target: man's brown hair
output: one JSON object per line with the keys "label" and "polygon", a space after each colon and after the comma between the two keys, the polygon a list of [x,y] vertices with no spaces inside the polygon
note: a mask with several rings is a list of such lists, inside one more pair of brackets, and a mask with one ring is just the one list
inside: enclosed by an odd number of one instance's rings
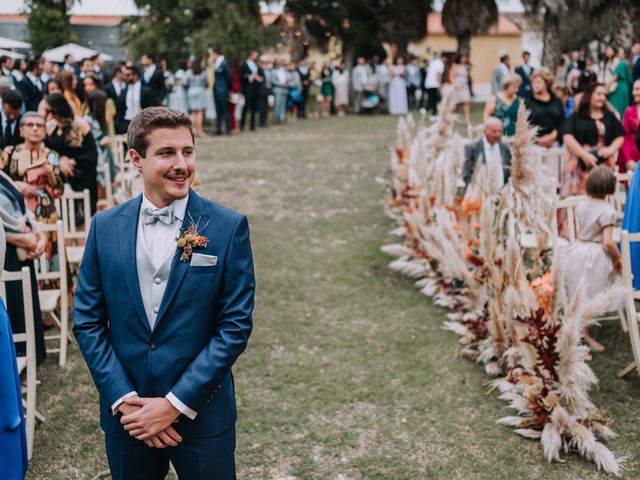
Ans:
{"label": "man's brown hair", "polygon": [[135,150],[142,158],[146,157],[146,151],[148,147],[147,137],[155,130],[163,128],[175,129],[185,127],[189,129],[193,141],[196,142],[191,119],[188,115],[177,110],[165,107],[150,107],[143,110],[134,117],[129,126],[127,134],[127,144],[129,148]]}
{"label": "man's brown hair", "polygon": [[586,191],[588,195],[595,198],[604,199],[607,195],[611,195],[615,193],[616,183],[616,179],[614,173],[609,167],[603,166],[597,166],[590,171],[586,181]]}

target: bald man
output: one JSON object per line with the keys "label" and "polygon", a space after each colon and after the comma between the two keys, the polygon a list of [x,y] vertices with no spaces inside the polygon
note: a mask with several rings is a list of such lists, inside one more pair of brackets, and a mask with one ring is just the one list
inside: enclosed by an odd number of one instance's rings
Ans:
{"label": "bald man", "polygon": [[511,152],[510,148],[506,143],[501,141],[503,133],[503,126],[501,120],[495,117],[488,117],[484,123],[483,135],[481,139],[465,146],[465,160],[462,174],[465,185],[465,192],[472,179],[479,157],[487,170],[494,168],[502,168],[503,175],[496,178],[497,184],[494,186],[497,192],[507,183],[510,175],[511,157]]}

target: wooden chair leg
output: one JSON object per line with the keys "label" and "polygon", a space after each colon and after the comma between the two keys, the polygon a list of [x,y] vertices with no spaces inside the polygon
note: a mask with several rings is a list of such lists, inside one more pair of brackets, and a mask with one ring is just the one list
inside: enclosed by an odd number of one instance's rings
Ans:
{"label": "wooden chair leg", "polygon": [[632,362],[626,367],[620,371],[618,373],[618,378],[622,378],[637,368],[636,365],[636,361]]}

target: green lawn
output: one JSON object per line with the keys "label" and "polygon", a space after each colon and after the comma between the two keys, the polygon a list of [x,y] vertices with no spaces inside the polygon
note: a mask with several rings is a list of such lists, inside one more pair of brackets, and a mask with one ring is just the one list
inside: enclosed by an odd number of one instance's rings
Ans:
{"label": "green lawn", "polygon": [[[258,283],[254,332],[247,351],[235,369],[239,411],[237,461],[240,479],[600,479],[594,465],[570,454],[566,463],[547,464],[538,443],[523,439],[494,421],[510,412],[496,395],[485,395],[488,378],[481,367],[457,357],[457,336],[441,328],[445,312],[418,293],[411,281],[386,269],[390,259],[379,250],[389,239],[390,220],[383,215],[383,191],[375,178],[386,174],[389,147],[395,141],[395,118],[377,116],[336,118],[308,121],[235,137],[203,140],[198,145],[198,166],[207,196],[249,215]],[[61,370],[52,358],[40,369],[39,408],[48,421],[38,427],[29,479],[88,479],[106,468],[98,417],[97,396],[77,347],[72,347],[68,366]],[[593,366],[602,384],[593,393],[594,402],[615,420],[613,428],[620,436],[609,445],[617,455],[628,457],[626,478],[639,478],[640,380],[636,374],[620,381],[614,374],[632,359],[627,339],[616,323],[608,323],[595,333],[609,351],[594,358]]]}

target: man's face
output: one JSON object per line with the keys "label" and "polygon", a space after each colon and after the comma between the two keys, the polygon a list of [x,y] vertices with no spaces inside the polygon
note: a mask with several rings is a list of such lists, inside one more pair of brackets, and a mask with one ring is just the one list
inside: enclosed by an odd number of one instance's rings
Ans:
{"label": "man's face", "polygon": [[250,60],[255,62],[258,58],[259,55],[258,52],[251,52],[250,56],[249,57]]}
{"label": "man's face", "polygon": [[147,138],[148,148],[144,159],[133,149],[129,151],[133,164],[142,172],[145,192],[150,199],[159,207],[166,206],[175,200],[186,197],[195,175],[195,158],[193,138],[188,128],[184,127],[172,128],[160,128],[153,131]]}
{"label": "man's face", "polygon": [[637,42],[632,45],[632,54],[635,55],[640,55],[640,42]]}
{"label": "man's face", "polygon": [[127,83],[132,84],[136,83],[138,78],[137,76],[132,70],[128,69],[124,69],[124,77]]}
{"label": "man's face", "polygon": [[42,71],[48,73],[50,73],[52,69],[52,65],[51,61],[45,59],[42,63]]}
{"label": "man's face", "polygon": [[92,73],[93,71],[93,61],[89,60],[85,60],[82,65],[82,71],[85,73]]}
{"label": "man's face", "polygon": [[9,56],[5,61],[2,67],[8,70],[11,70],[13,67],[13,58],[12,60]]}
{"label": "man's face", "polygon": [[150,63],[150,59],[147,55],[143,55],[141,58],[141,64],[146,67],[146,66],[150,66],[151,62]]}
{"label": "man's face", "polygon": [[24,120],[24,124],[20,128],[21,136],[28,142],[37,147],[41,143],[45,140],[45,119],[39,116],[29,116]]}
{"label": "man's face", "polygon": [[530,56],[528,55],[530,54],[523,54],[523,62],[526,64],[528,64]]}
{"label": "man's face", "polygon": [[492,123],[484,127],[484,133],[487,140],[492,145],[497,143],[501,140],[503,132],[503,128],[502,124],[495,122],[497,123]]}
{"label": "man's face", "polygon": [[13,109],[9,104],[5,103],[2,106],[3,111],[5,116],[9,121],[13,121],[20,117],[21,112],[20,108]]}
{"label": "man's face", "polygon": [[364,57],[358,57],[357,62],[359,65],[363,65],[365,64],[365,60]]}
{"label": "man's face", "polygon": [[74,57],[70,55],[70,56],[67,57],[66,62],[68,65],[72,65],[74,62]]}

